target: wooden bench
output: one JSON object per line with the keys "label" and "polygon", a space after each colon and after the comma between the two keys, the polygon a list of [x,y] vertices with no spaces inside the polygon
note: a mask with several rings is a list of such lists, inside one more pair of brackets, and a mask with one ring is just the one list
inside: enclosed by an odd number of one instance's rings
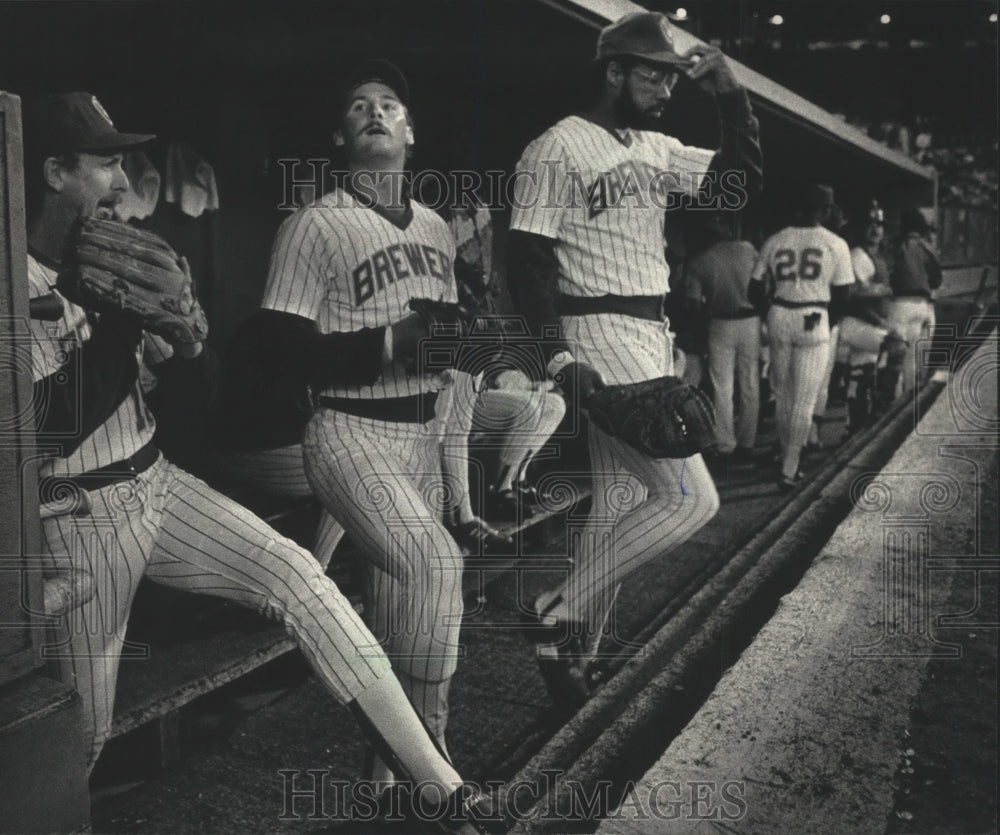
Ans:
{"label": "wooden bench", "polygon": [[[179,751],[181,708],[295,650],[295,644],[283,627],[235,604],[220,599],[190,594],[143,582],[134,605],[119,675],[111,737],[115,738],[155,721],[160,744],[159,757],[161,766],[175,759]],[[241,500],[280,532],[309,548],[320,509],[313,498],[293,501],[243,495]],[[470,609],[479,603],[490,583],[518,563],[519,557],[513,555],[468,560],[465,583]],[[524,537],[536,533],[544,536],[546,525],[558,525],[561,518],[581,501],[589,497],[586,474],[580,472],[576,494],[563,505],[543,511],[526,520],[498,525],[502,533]],[[360,613],[362,609],[361,595],[352,573],[356,562],[351,544],[345,541],[338,549],[328,573]]]}

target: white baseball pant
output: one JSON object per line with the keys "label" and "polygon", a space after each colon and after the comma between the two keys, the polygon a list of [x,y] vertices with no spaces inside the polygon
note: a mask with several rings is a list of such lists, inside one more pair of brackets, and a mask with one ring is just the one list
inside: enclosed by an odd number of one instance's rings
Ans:
{"label": "white baseball pant", "polygon": [[[757,316],[738,319],[711,319],[709,325],[709,372],[714,391],[714,403],[716,415],[716,434],[719,453],[731,453],[737,446],[751,450],[755,444],[759,411],[760,352],[761,348],[760,320]],[[734,381],[739,403],[739,420],[734,423]]]}
{"label": "white baseball pant", "polygon": [[[663,554],[688,539],[718,511],[719,501],[713,480],[699,454],[683,460],[652,460],[590,425],[589,434],[593,493],[591,510],[581,531],[571,531],[570,551],[574,561],[569,579],[558,589],[566,601],[571,620],[582,622],[586,631],[592,634],[599,629],[619,583],[647,562]],[[608,383],[637,382],[673,373],[673,351],[667,324],[616,314],[563,317],[563,330],[576,358],[594,367]]]}
{"label": "white baseball pant", "polygon": [[[768,315],[768,327],[770,346],[770,378],[776,401],[776,424],[782,452],[782,475],[792,480],[797,475],[802,448],[807,441],[812,422],[813,408],[827,367],[830,347],[827,311],[824,306],[789,308],[773,304]],[[805,317],[819,313],[818,322],[810,329],[806,330]]]}
{"label": "white baseball pant", "polygon": [[176,589],[221,597],[242,604],[283,623],[325,685],[340,700],[348,703],[381,678],[392,678],[389,662],[349,602],[308,552],[281,536],[247,510],[162,458],[137,477],[87,493],[93,510],[88,516],[61,515],[42,522],[43,547],[54,571],[84,568],[95,578],[95,595],[86,603],[63,616],[43,654],[55,662],[61,679],[75,687],[83,697],[85,732],[90,740],[89,767],[93,766],[110,731],[119,661],[122,655],[128,618],[138,584],[143,576]]}

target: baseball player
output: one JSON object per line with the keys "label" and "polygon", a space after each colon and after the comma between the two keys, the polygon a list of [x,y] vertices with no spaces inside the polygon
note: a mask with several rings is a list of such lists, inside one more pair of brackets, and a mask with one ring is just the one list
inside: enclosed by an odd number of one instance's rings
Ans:
{"label": "baseball player", "polygon": [[855,242],[851,249],[851,258],[855,279],[840,327],[840,337],[837,348],[837,363],[847,369],[847,427],[850,434],[860,431],[893,399],[900,372],[900,366],[905,345],[887,325],[886,314],[891,295],[889,267],[881,251],[884,234],[883,211],[873,199],[860,223],[856,223],[851,235]]}
{"label": "baseball player", "polygon": [[[709,317],[708,336],[709,371],[713,387],[719,455],[732,456],[738,461],[751,461],[756,438],[759,406],[760,317],[747,298],[747,285],[758,253],[750,242],[733,240],[732,214],[717,212],[708,216],[707,224],[716,241],[702,252],[687,261],[685,272],[687,297],[706,308]],[[739,395],[739,422],[734,422],[734,382]]]}
{"label": "baseball player", "polygon": [[748,290],[749,299],[760,308],[770,303],[767,320],[770,348],[770,378],[776,400],[776,420],[781,457],[778,485],[782,491],[792,490],[800,480],[799,463],[802,449],[808,438],[817,394],[825,379],[830,347],[830,323],[838,321],[854,277],[847,242],[821,225],[834,204],[833,189],[822,185],[810,185],[798,196],[796,221],[766,240],[761,249]]}
{"label": "baseball player", "polygon": [[[286,328],[282,350],[313,365],[311,376],[317,409],[305,430],[303,446],[307,479],[325,508],[343,526],[369,564],[364,613],[388,653],[406,693],[438,744],[445,749],[449,683],[456,667],[461,614],[462,551],[442,523],[443,495],[436,400],[450,379],[450,371],[423,373],[418,348],[428,332],[421,318],[408,310],[411,297],[457,302],[453,268],[455,244],[445,221],[409,196],[401,177],[414,136],[407,106],[408,86],[399,70],[385,61],[372,61],[353,68],[335,105],[337,121],[334,142],[347,159],[345,181],[314,204],[296,212],[281,225],[273,249],[262,307]],[[377,760],[372,775],[377,780],[393,780],[388,764]]]}
{"label": "baseball player", "polygon": [[911,392],[917,382],[916,355],[918,342],[931,336],[935,323],[933,293],[942,285],[943,277],[937,253],[931,241],[932,228],[919,209],[911,208],[902,213],[900,221],[900,241],[897,248],[894,267],[891,277],[893,296],[888,312],[888,323],[908,344],[902,367],[901,393]]}
{"label": "baseball player", "polygon": [[[719,50],[699,44],[683,56],[675,52],[668,22],[663,14],[640,12],[626,15],[600,32],[593,68],[594,98],[588,111],[562,119],[528,146],[517,165],[516,201],[511,222],[509,275],[518,277],[519,308],[538,337],[552,332],[553,324],[562,342],[545,340],[547,371],[561,382],[571,408],[579,408],[602,384],[644,381],[673,372],[672,341],[662,307],[670,278],[664,251],[664,207],[719,181],[718,172],[737,172],[746,192],[759,189],[761,169],[756,118]],[[539,661],[554,696],[581,700],[589,694],[586,677],[619,583],[643,564],[687,539],[713,516],[719,506],[715,486],[700,455],[682,460],[651,460],[591,426],[589,437],[593,487],[593,505],[581,535],[570,535],[573,569],[566,582],[540,596],[533,606],[539,619],[562,633],[540,647]],[[686,146],[655,129],[677,83],[713,95],[720,114],[722,148],[718,151]],[[570,632],[579,637],[580,652],[567,637]]]}
{"label": "baseball player", "polygon": [[[117,672],[133,597],[142,576],[175,588],[234,600],[282,622],[332,695],[350,706],[383,755],[411,779],[452,786],[461,784],[456,772],[423,728],[391,670],[389,660],[351,606],[308,553],[233,502],[165,459],[151,442],[156,426],[139,383],[144,334],[125,314],[96,314],[64,299],[54,287],[61,260],[75,222],[84,215],[111,219],[129,183],[122,169],[122,152],[156,137],[118,132],[94,95],[78,92],[44,98],[26,109],[25,135],[30,297],[54,294],[63,304],[58,321],[32,320],[31,356],[38,416],[40,498],[44,509],[41,542],[52,572],[90,572],[94,578],[95,595],[60,620],[54,640],[43,648],[63,680],[75,686],[83,698],[88,767],[92,768],[110,730]],[[180,365],[176,372],[197,375],[202,344],[175,345],[167,362]]]}

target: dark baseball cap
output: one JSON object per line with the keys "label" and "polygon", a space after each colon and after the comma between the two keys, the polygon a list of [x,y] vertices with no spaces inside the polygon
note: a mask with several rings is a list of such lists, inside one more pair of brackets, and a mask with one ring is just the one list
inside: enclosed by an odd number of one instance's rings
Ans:
{"label": "dark baseball cap", "polygon": [[917,208],[909,208],[902,212],[900,218],[900,229],[903,234],[914,232],[921,235],[926,234],[934,230],[934,225],[929,222],[921,210]]}
{"label": "dark baseball cap", "polygon": [[155,135],[125,133],[119,132],[96,97],[88,92],[77,91],[68,93],[47,96],[30,103],[25,107],[25,133],[28,142],[33,143],[35,152],[49,154],[75,151],[86,152],[116,152],[142,145],[156,139]]}
{"label": "dark baseball cap", "polygon": [[634,12],[625,15],[601,30],[598,40],[595,61],[622,56],[633,56],[651,63],[676,65],[688,62],[676,53],[667,16],[656,12]]}
{"label": "dark baseball cap", "polygon": [[369,59],[354,67],[346,76],[342,85],[340,98],[341,108],[345,105],[351,93],[361,85],[371,82],[378,82],[390,88],[404,105],[409,105],[409,89],[408,84],[402,72],[393,64],[383,59]]}

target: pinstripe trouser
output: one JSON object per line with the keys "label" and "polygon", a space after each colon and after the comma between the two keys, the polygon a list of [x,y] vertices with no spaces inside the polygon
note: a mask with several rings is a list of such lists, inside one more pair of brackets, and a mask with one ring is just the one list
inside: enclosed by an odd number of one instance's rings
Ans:
{"label": "pinstripe trouser", "polygon": [[[768,324],[770,343],[770,377],[776,401],[776,425],[783,458],[782,474],[791,479],[797,474],[802,449],[807,442],[818,392],[824,382],[830,349],[828,317],[825,307],[791,308],[773,305],[768,313]],[[811,330],[805,330],[805,316],[820,313],[820,319]]]}
{"label": "pinstripe trouser", "polygon": [[[564,593],[572,618],[581,620],[593,630],[599,625],[617,585],[638,568],[689,538],[718,512],[719,500],[714,483],[700,455],[680,460],[652,460],[590,425],[589,436],[593,492],[591,511],[582,530],[571,532],[571,551],[575,563]],[[617,314],[563,317],[563,330],[576,358],[593,366],[608,383],[639,382],[673,372],[672,342],[666,324]]]}
{"label": "pinstripe trouser", "polygon": [[[295,499],[311,496],[313,492],[306,476],[301,443],[277,448],[247,451],[217,450],[214,463],[218,473],[226,478],[269,494]],[[344,535],[344,529],[326,510],[322,508],[315,540],[312,549],[317,560],[324,569],[329,565],[334,552]]]}
{"label": "pinstripe trouser", "polygon": [[[434,420],[424,424],[380,421],[320,408],[307,426],[303,444],[307,475],[319,500],[341,524],[369,563],[365,605],[366,620],[400,674],[420,682],[447,682],[456,670],[463,605],[461,591],[463,560],[460,548],[442,524],[442,510],[447,491],[442,478],[440,459],[440,428]],[[438,693],[436,705],[413,704],[435,735],[441,735],[447,718],[446,693]]]}
{"label": "pinstripe trouser", "polygon": [[88,516],[62,515],[42,523],[43,546],[55,571],[83,567],[94,575],[96,591],[91,600],[61,618],[42,654],[55,662],[61,679],[77,688],[83,698],[86,732],[90,738],[89,767],[93,766],[110,731],[119,661],[122,657],[143,659],[150,648],[125,644],[127,622],[138,584],[142,576],[177,589],[221,597],[244,605],[282,622],[322,681],[341,702],[348,702],[378,679],[392,675],[388,661],[349,602],[308,552],[281,536],[253,514],[161,457],[151,468],[135,478],[87,493],[93,509]]}

